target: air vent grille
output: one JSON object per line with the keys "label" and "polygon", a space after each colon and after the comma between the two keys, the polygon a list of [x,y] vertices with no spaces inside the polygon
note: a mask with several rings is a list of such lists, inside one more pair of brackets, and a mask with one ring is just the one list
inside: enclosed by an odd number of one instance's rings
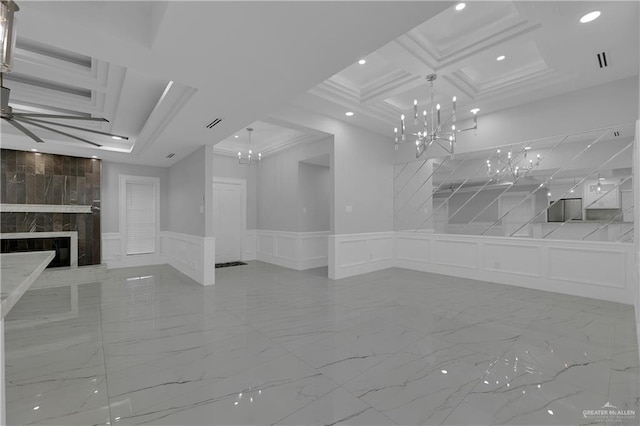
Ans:
{"label": "air vent grille", "polygon": [[217,118],[205,126],[206,128],[210,129],[212,128],[221,122],[222,120],[221,118]]}
{"label": "air vent grille", "polygon": [[607,59],[605,51],[597,54],[598,63],[600,68],[603,68],[608,67]]}
{"label": "air vent grille", "polygon": [[170,154],[165,157],[167,158],[171,158],[175,156],[175,153],[170,153]]}
{"label": "air vent grille", "polygon": [[620,132],[618,131],[614,131],[614,135],[615,137],[619,137],[620,136]]}

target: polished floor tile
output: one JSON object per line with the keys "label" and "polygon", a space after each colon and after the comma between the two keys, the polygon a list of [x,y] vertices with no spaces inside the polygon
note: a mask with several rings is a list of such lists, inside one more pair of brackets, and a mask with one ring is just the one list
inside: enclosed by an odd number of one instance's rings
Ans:
{"label": "polished floor tile", "polygon": [[[640,401],[640,383],[634,312],[631,306],[396,268],[337,281],[327,280],[325,268],[299,272],[259,262],[243,266],[216,270],[216,286],[203,288],[166,265],[109,271],[102,282],[29,290],[6,319],[7,420],[10,425],[37,424],[68,425],[244,425],[253,424],[304,425],[479,425],[502,424],[527,425],[637,424]],[[627,413],[615,419],[588,417],[584,413],[608,405]]]}

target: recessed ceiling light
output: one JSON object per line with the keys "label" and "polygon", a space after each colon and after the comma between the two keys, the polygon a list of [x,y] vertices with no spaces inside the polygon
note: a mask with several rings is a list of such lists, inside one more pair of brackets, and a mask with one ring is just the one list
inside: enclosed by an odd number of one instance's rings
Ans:
{"label": "recessed ceiling light", "polygon": [[349,117],[353,116],[354,114],[354,112],[350,111],[346,112],[345,111],[345,115]]}
{"label": "recessed ceiling light", "polygon": [[501,61],[505,59],[506,57],[505,55],[501,55],[496,58],[497,61]]}
{"label": "recessed ceiling light", "polygon": [[234,138],[237,138],[235,139],[239,138],[239,135],[235,135]]}
{"label": "recessed ceiling light", "polygon": [[474,108],[470,110],[471,113],[476,114],[481,110],[478,108]]}
{"label": "recessed ceiling light", "polygon": [[580,18],[580,23],[586,23],[591,22],[598,18],[601,14],[601,12],[599,11],[593,11],[586,14]]}
{"label": "recessed ceiling light", "polygon": [[523,149],[528,150],[532,149],[531,148],[530,146],[527,146]]}
{"label": "recessed ceiling light", "polygon": [[362,65],[366,64],[366,60],[364,59],[360,59],[358,62],[358,64]]}
{"label": "recessed ceiling light", "polygon": [[112,139],[118,140],[122,140],[123,138],[119,136],[112,136]]}
{"label": "recessed ceiling light", "polygon": [[463,10],[466,6],[467,5],[463,2],[459,3],[455,6],[455,8],[458,12],[459,11]]}

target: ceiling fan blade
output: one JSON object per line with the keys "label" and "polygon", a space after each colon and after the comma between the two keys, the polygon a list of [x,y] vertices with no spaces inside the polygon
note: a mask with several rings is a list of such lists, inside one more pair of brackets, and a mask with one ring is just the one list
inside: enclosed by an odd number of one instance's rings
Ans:
{"label": "ceiling fan blade", "polygon": [[111,133],[94,130],[84,128],[65,124],[59,123],[28,117],[23,117],[33,122],[43,123],[51,125],[80,130],[93,133],[107,136],[116,137],[121,139],[128,140],[128,137],[124,136],[116,135]]}
{"label": "ceiling fan blade", "polygon": [[25,117],[21,117],[17,118],[14,118],[14,120],[19,120],[27,124],[42,128],[46,130],[66,136],[70,138],[74,139],[93,145],[97,147],[101,147],[102,145],[96,143],[76,136],[68,133],[57,130],[29,120]]}
{"label": "ceiling fan blade", "polygon": [[19,117],[32,118],[48,118],[78,120],[91,121],[106,122],[110,121],[106,119],[101,117],[88,117],[68,115],[55,115],[51,114],[29,113],[18,113],[14,112],[13,116]]}
{"label": "ceiling fan blade", "polygon": [[44,141],[32,132],[23,126],[19,123],[13,120],[9,119],[5,119],[6,121],[15,127],[23,133],[28,136],[35,141],[39,143],[43,143]]}

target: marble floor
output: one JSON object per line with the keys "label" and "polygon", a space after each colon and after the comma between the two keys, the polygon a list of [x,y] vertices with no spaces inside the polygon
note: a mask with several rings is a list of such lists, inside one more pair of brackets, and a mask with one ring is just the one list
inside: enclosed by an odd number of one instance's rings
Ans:
{"label": "marble floor", "polygon": [[[537,425],[638,424],[639,396],[638,354],[632,306],[400,269],[391,269],[338,281],[327,280],[326,268],[299,272],[255,261],[246,266],[217,269],[217,285],[205,289],[167,266],[112,270],[102,282],[29,290],[6,319],[7,420],[9,424],[88,425],[108,424],[209,425],[338,425],[485,425],[496,424]],[[617,407],[617,416],[593,414],[607,404]]]}

